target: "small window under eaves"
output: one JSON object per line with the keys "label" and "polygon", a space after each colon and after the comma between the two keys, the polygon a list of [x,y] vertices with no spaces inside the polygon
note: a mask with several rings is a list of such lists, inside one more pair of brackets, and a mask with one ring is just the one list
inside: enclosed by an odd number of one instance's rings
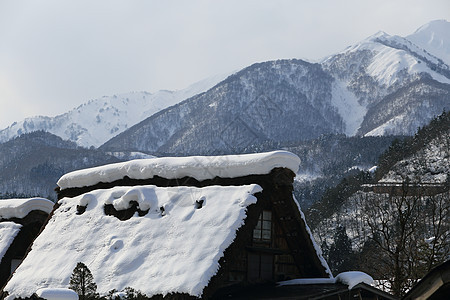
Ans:
{"label": "small window under eaves", "polygon": [[253,239],[256,241],[269,242],[271,241],[272,233],[272,215],[271,211],[265,210],[259,215],[258,222],[256,226],[253,231]]}

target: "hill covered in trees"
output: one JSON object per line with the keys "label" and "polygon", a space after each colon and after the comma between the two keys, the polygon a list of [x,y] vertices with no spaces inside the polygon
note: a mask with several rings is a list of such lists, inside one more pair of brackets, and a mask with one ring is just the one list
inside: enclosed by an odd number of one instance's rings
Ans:
{"label": "hill covered in trees", "polygon": [[306,212],[307,218],[316,238],[320,242],[334,273],[356,268],[367,272],[378,279],[386,280],[391,291],[400,296],[428,271],[439,263],[445,261],[450,252],[450,225],[448,221],[450,210],[449,178],[450,170],[449,158],[450,152],[450,114],[446,112],[432,120],[429,125],[419,129],[415,136],[401,140],[396,140],[380,158],[376,173],[360,172],[343,179],[337,186],[326,191],[321,200],[310,207]]}
{"label": "hill covered in trees", "polygon": [[46,198],[56,200],[56,195],[53,189],[56,187],[56,182],[63,174],[77,169],[91,167],[104,164],[119,162],[117,158],[95,149],[88,149],[77,146],[74,142],[66,141],[55,135],[42,131],[38,131],[22,135],[12,140],[0,145],[0,198],[7,198],[30,197],[37,196]]}

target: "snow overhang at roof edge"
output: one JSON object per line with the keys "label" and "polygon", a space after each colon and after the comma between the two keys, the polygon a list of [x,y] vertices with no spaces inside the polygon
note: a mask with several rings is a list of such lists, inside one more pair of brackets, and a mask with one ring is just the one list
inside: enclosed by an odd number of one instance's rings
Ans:
{"label": "snow overhang at roof edge", "polygon": [[0,219],[23,218],[29,214],[32,210],[38,210],[42,211],[46,213],[50,213],[53,209],[54,203],[48,199],[42,198],[29,198],[27,199],[12,199],[0,200]]}
{"label": "snow overhang at roof edge", "polygon": [[215,178],[213,177],[232,178],[250,175],[260,175],[267,174],[275,168],[287,168],[296,173],[299,167],[300,161],[299,157],[292,153],[287,151],[273,151],[271,152],[250,154],[217,156],[166,157],[158,158],[132,160],[127,162],[119,163],[75,171],[62,176],[57,183],[61,190],[71,188],[81,187],[94,185],[101,182],[112,182],[121,179],[126,176],[132,179],[147,179],[152,178],[156,175],[168,179],[191,177],[200,181]]}

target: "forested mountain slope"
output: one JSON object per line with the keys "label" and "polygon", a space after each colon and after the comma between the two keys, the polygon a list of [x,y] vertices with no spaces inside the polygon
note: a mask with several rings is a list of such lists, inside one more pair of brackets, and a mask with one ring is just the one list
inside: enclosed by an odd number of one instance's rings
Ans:
{"label": "forested mountain slope", "polygon": [[[105,143],[102,149],[168,153],[175,154],[237,153],[250,146],[270,142],[292,142],[318,138],[322,134],[344,134],[351,136],[413,135],[418,127],[424,126],[435,116],[450,108],[450,68],[445,61],[405,38],[380,32],[354,45],[315,64],[300,60],[280,60],[254,64],[231,76],[204,93],[193,97],[175,106],[159,112]],[[450,23],[443,21],[416,35],[423,37],[434,34],[434,30],[447,30],[450,37]]]}
{"label": "forested mountain slope", "polygon": [[33,117],[13,124],[0,132],[0,142],[5,142],[24,133],[40,130],[47,131],[86,147],[92,146],[97,147],[105,143],[103,148],[118,151],[139,151],[177,155],[239,152],[244,148],[266,142],[295,142],[316,138],[323,134],[343,133],[349,136],[400,135],[413,135],[417,128],[426,124],[435,116],[444,110],[449,110],[450,68],[448,64],[450,38],[450,22],[439,20],[425,25],[407,37],[394,36],[380,32],[338,53],[331,55],[319,63],[311,63],[295,59],[264,62],[252,65],[231,76],[222,75],[206,79],[184,90],[176,91],[160,91],[154,94],[139,92],[104,97],[90,101],[64,114],[54,117]]}
{"label": "forested mountain slope", "polygon": [[205,93],[196,96],[149,118],[104,144],[102,149],[115,151],[121,149],[132,151],[194,154],[223,153],[235,153],[248,146],[270,140],[282,142],[307,140],[329,133],[342,133],[345,129],[344,121],[332,104],[332,86],[333,78],[323,71],[320,65],[298,60],[281,60],[255,64],[231,76]]}
{"label": "forested mountain slope", "polygon": [[63,141],[60,137],[41,131],[31,133],[22,135],[6,143],[0,144],[0,198],[9,198],[38,196],[56,200],[56,195],[53,189],[56,187],[57,180],[65,173],[78,169],[111,163],[118,162],[117,158],[106,154],[98,150],[91,150],[77,146],[75,143],[68,141]]}
{"label": "forested mountain slope", "polygon": [[[391,274],[390,286],[397,295],[404,293],[411,284],[420,278],[435,265],[447,259],[450,252],[450,226],[448,219],[450,212],[450,175],[450,113],[444,112],[427,126],[420,129],[414,137],[396,141],[380,158],[376,174],[362,173],[344,179],[338,186],[327,191],[323,199],[310,207],[306,214],[315,236],[327,253],[335,271],[356,267],[377,276]],[[353,261],[344,261],[340,253],[353,257]]]}

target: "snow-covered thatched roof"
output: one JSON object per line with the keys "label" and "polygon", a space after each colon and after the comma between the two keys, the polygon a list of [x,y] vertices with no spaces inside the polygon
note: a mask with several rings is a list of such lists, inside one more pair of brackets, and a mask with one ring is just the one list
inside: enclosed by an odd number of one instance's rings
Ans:
{"label": "snow-covered thatched roof", "polygon": [[[298,156],[286,151],[274,151],[269,153],[205,157],[174,157],[137,160],[77,171],[64,175],[58,182],[61,191],[77,190],[73,193],[59,194],[58,206],[44,229],[34,242],[31,250],[3,290],[9,293],[9,300],[18,297],[28,297],[40,288],[67,288],[73,270],[79,261],[84,263],[92,272],[100,294],[104,295],[113,289],[121,291],[128,286],[149,296],[176,293],[198,297],[210,293],[222,283],[221,272],[228,267],[235,250],[246,255],[246,243],[252,242],[253,231],[263,210],[266,206],[286,217],[275,222],[285,222],[286,230],[293,230],[296,234],[286,234],[284,238],[290,241],[292,257],[304,276],[332,276],[330,271],[311,235],[300,209],[292,196],[292,182],[300,162]],[[177,182],[186,177],[190,180]]]}
{"label": "snow-covered thatched roof", "polygon": [[[97,190],[72,198],[64,198],[59,201],[60,206],[54,212],[52,218],[33,244],[32,249],[5,288],[11,298],[29,296],[40,288],[67,288],[72,271],[78,262],[84,262],[92,272],[100,293],[104,294],[113,289],[121,290],[126,287],[131,287],[149,295],[175,293],[185,293],[199,297],[211,278],[219,268],[219,260],[224,254],[225,249],[234,241],[237,229],[244,224],[247,206],[257,201],[254,195],[262,190],[259,185],[243,185],[245,186],[173,187],[140,186],[130,187],[116,187],[106,190]],[[148,213],[140,217],[137,212],[130,219],[123,221],[114,216],[105,214],[105,205],[111,205],[117,210],[128,208],[131,201],[137,202],[140,210]],[[77,206],[86,206],[86,211],[81,214],[77,214]]]}
{"label": "snow-covered thatched roof", "polygon": [[0,200],[0,219],[23,218],[27,215],[34,210],[38,210],[49,213],[53,210],[54,203],[47,199],[43,198],[29,198],[27,199],[10,199]]}
{"label": "snow-covered thatched roof", "polygon": [[22,225],[14,223],[15,222],[0,222],[0,262],[2,261],[3,257],[7,251],[22,227]]}
{"label": "snow-covered thatched roof", "polygon": [[22,225],[11,220],[12,219],[21,219],[27,216],[30,212],[35,210],[42,211],[48,214],[52,211],[54,203],[49,200],[42,198],[30,198],[26,199],[4,199],[0,200],[0,262],[21,229]]}

